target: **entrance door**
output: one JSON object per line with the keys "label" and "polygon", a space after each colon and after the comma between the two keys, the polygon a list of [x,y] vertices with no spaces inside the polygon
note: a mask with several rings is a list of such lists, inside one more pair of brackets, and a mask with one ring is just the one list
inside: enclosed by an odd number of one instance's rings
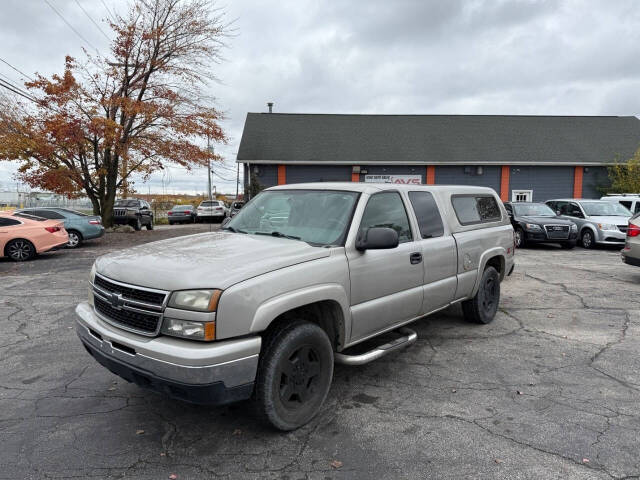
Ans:
{"label": "entrance door", "polygon": [[533,197],[533,191],[531,190],[512,190],[512,202],[531,202]]}

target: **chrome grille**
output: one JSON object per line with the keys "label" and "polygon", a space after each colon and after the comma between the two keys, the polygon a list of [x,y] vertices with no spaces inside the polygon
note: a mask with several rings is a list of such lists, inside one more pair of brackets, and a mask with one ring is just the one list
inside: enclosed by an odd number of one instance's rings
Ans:
{"label": "chrome grille", "polygon": [[130,285],[115,281],[96,274],[93,286],[95,310],[104,320],[120,328],[151,336],[157,335],[160,328],[163,313],[168,296],[168,292]]}
{"label": "chrome grille", "polygon": [[126,209],[114,209],[113,212],[114,216],[125,216],[126,214]]}
{"label": "chrome grille", "polygon": [[548,239],[567,239],[569,236],[570,227],[567,225],[544,225],[546,231]]}

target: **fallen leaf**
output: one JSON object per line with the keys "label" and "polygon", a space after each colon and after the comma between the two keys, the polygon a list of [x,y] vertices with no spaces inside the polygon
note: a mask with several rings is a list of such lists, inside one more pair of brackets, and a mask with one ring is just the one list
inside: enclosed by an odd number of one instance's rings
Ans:
{"label": "fallen leaf", "polygon": [[549,314],[548,313],[547,318],[554,318],[554,315],[553,314]]}
{"label": "fallen leaf", "polygon": [[589,459],[587,458],[583,458],[582,461],[584,463],[589,463]]}
{"label": "fallen leaf", "polygon": [[531,383],[530,381],[529,386],[534,386],[535,385],[532,381]]}
{"label": "fallen leaf", "polygon": [[494,459],[494,460],[496,464],[500,464],[504,462],[503,460],[499,459],[495,458],[497,459]]}
{"label": "fallen leaf", "polygon": [[112,387],[108,388],[108,391],[115,391],[116,389],[116,387]]}
{"label": "fallen leaf", "polygon": [[179,477],[175,474],[170,474],[168,478],[171,480],[175,480]]}
{"label": "fallen leaf", "polygon": [[240,429],[235,429],[233,433],[233,435],[240,435],[242,434],[242,430]]}
{"label": "fallen leaf", "polygon": [[518,396],[519,395],[523,395],[523,392],[521,391],[517,391]]}
{"label": "fallen leaf", "polygon": [[343,466],[343,464],[342,462],[337,460],[333,460],[331,463],[331,466],[336,469],[337,469]]}
{"label": "fallen leaf", "polygon": [[164,452],[162,452],[161,451],[160,456],[164,456],[162,457],[166,456],[166,453]]}
{"label": "fallen leaf", "polygon": [[453,392],[451,393],[455,393],[458,391],[455,389],[450,390]]}
{"label": "fallen leaf", "polygon": [[136,430],[136,435],[141,435],[145,433],[145,431],[141,429],[140,430]]}

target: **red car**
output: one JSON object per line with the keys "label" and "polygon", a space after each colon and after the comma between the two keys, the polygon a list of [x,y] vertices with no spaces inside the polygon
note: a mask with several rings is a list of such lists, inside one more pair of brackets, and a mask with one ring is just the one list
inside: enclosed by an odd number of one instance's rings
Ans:
{"label": "red car", "polygon": [[64,247],[68,241],[68,235],[62,222],[58,220],[49,220],[31,215],[19,213],[0,212],[0,257],[5,256],[14,261],[24,261],[32,259],[36,254],[46,252],[58,248]]}

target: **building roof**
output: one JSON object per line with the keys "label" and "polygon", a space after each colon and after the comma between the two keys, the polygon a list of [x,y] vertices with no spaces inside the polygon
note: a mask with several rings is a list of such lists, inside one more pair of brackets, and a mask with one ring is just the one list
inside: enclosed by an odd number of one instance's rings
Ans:
{"label": "building roof", "polygon": [[600,165],[627,160],[640,146],[640,121],[637,117],[593,116],[436,115],[363,115],[248,113],[237,157],[238,162],[298,164],[335,164],[358,165],[387,164],[454,164],[489,165],[494,164]]}

